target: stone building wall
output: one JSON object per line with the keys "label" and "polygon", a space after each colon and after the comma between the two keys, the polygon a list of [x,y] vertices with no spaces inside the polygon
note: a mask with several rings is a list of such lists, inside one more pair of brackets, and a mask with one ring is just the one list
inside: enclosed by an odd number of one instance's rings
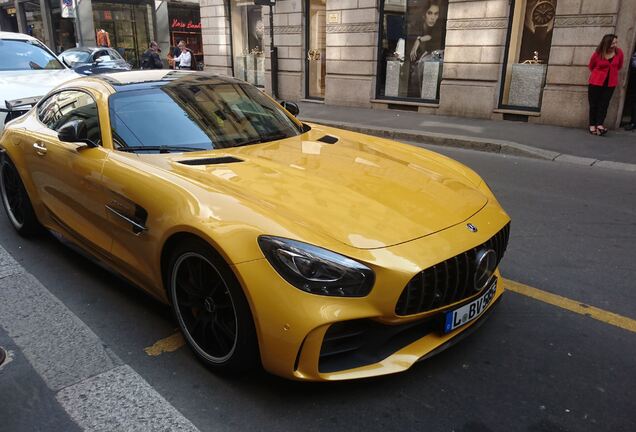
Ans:
{"label": "stone building wall", "polygon": [[326,33],[327,49],[327,69],[325,103],[339,105],[370,107],[375,94],[375,77],[377,65],[376,61],[379,15],[376,0],[327,0],[327,12],[328,16]]}
{"label": "stone building wall", "polygon": [[225,75],[232,75],[230,25],[226,0],[200,0],[202,31],[205,70]]}
{"label": "stone building wall", "polygon": [[[304,81],[303,77],[304,63],[304,23],[303,0],[283,0],[277,2],[274,12],[274,41],[278,51],[278,95],[280,99],[298,100],[304,97]],[[265,62],[266,72],[266,90],[271,93],[270,28],[269,7],[263,7],[263,19],[265,26],[264,39],[266,58]]]}
{"label": "stone building wall", "polygon": [[446,39],[446,46],[440,95],[439,114],[489,118],[493,116],[493,109],[497,106],[501,74],[508,24],[509,4],[508,0],[469,1],[465,0],[452,0],[449,4]]}
{"label": "stone building wall", "polygon": [[[401,107],[426,113],[482,118],[501,119],[507,114],[527,115],[530,122],[554,124],[568,126],[584,126],[587,121],[587,63],[592,52],[605,33],[616,33],[626,54],[631,54],[636,38],[636,0],[558,0],[550,54],[540,112],[499,109],[502,76],[509,30],[511,9],[510,0],[449,0],[443,69],[438,103],[376,99],[380,9],[380,0],[326,0],[326,56],[325,103],[383,109]],[[305,60],[308,48],[305,44],[305,0],[278,0],[274,10],[274,35],[279,57],[279,98],[297,101],[306,98]],[[201,0],[203,35],[206,68],[221,73],[232,74],[230,27],[224,0]],[[618,123],[627,84],[627,66],[621,74],[621,83],[612,101],[607,124],[613,126]],[[265,89],[270,92],[269,25],[268,7],[263,7],[265,66],[266,70]]]}
{"label": "stone building wall", "polygon": [[[550,61],[543,97],[541,116],[536,118],[535,122],[572,126],[583,126],[587,124],[588,103],[587,98],[587,82],[589,75],[587,65],[591,55],[605,34],[614,33],[619,36],[619,43],[628,58],[633,48],[636,20],[636,0],[560,0],[557,4],[557,15],[553,37]],[[621,83],[615,92],[608,115],[607,125],[616,125],[618,118],[619,102],[624,97],[627,80],[627,57],[626,64],[621,74]]]}

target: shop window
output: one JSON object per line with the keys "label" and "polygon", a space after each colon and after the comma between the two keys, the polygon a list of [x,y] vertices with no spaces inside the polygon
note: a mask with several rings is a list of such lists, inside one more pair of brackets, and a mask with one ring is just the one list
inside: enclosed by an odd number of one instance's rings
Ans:
{"label": "shop window", "polygon": [[168,3],[168,13],[170,29],[171,50],[172,54],[178,56],[180,52],[177,47],[179,41],[183,40],[188,48],[191,50],[195,57],[196,61],[198,67],[203,68],[203,60],[204,60],[202,39],[200,9],[198,4],[192,5],[187,5],[183,3]]}
{"label": "shop window", "polygon": [[500,99],[500,108],[518,109],[536,111],[540,110],[542,94],[545,83],[550,52],[556,11],[557,0],[515,0],[511,5],[511,22],[505,63],[502,80],[502,89]]}
{"label": "shop window", "polygon": [[258,86],[264,86],[265,60],[263,48],[263,40],[264,26],[261,6],[256,6],[251,2],[232,0],[231,5],[232,39],[232,45],[234,72],[235,77],[241,79]]}
{"label": "shop window", "polygon": [[[114,48],[134,67],[139,67],[141,55],[148,47],[151,39],[152,25],[152,10],[150,4],[133,4],[100,2],[92,1],[94,25],[97,32],[95,40],[102,41],[101,45],[108,45]],[[104,32],[108,37],[104,37]]]}
{"label": "shop window", "polygon": [[388,99],[410,99],[435,103],[439,98],[439,88],[441,83],[446,31],[446,15],[448,8],[448,0],[383,0],[381,7],[379,63],[377,97]]}

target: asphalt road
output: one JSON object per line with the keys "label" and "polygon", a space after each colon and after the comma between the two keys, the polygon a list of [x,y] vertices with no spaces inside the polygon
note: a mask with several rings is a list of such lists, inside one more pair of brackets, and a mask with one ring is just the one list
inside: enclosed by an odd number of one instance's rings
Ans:
{"label": "asphalt road", "polygon": [[[489,320],[471,338],[401,374],[374,379],[339,383],[296,383],[261,373],[232,379],[215,376],[200,365],[186,348],[151,358],[143,349],[176,332],[169,310],[49,237],[27,242],[15,234],[4,217],[0,217],[0,244],[30,273],[77,315],[104,343],[201,431],[417,430],[471,432],[504,431],[554,432],[567,431],[636,431],[636,399],[632,396],[636,375],[636,333],[508,291]],[[439,149],[476,169],[487,181],[513,219],[511,242],[501,267],[504,277],[636,320],[636,271],[634,245],[636,241],[636,175],[631,173],[481,153]],[[15,350],[13,361],[0,372],[0,431],[45,430],[71,422],[46,389],[29,371],[29,365],[4,332],[0,331],[0,343]]]}

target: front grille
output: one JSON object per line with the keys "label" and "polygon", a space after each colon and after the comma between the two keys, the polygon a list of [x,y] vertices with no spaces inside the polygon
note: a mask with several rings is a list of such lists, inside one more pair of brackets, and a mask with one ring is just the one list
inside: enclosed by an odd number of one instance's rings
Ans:
{"label": "front grille", "polygon": [[412,278],[403,291],[396,305],[395,311],[397,315],[404,316],[429,311],[455,303],[476,294],[473,285],[477,252],[483,248],[496,250],[498,265],[506,250],[509,238],[510,225],[509,223],[485,243],[422,271]]}

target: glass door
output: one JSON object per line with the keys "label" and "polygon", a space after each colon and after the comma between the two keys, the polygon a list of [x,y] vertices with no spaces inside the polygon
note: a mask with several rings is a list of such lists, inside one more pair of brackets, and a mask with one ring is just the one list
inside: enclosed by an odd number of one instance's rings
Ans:
{"label": "glass door", "polygon": [[325,91],[326,65],[326,0],[307,0],[306,7],[306,59],[305,64],[306,86],[306,97],[312,99],[324,99]]}

